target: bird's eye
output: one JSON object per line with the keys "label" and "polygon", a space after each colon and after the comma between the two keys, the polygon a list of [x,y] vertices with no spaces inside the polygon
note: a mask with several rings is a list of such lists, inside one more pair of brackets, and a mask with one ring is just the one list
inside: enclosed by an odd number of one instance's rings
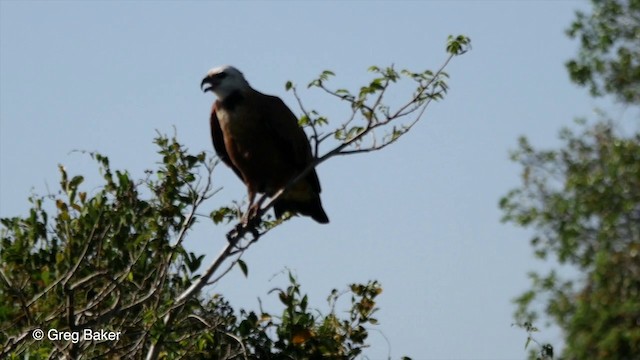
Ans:
{"label": "bird's eye", "polygon": [[214,76],[215,78],[220,79],[225,79],[223,78],[227,77],[227,73],[221,72],[223,73],[219,73]]}

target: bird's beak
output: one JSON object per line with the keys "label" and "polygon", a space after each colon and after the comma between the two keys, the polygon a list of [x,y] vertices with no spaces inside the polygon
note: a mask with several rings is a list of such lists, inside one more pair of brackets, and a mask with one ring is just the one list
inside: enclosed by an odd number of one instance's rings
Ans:
{"label": "bird's beak", "polygon": [[213,91],[214,85],[211,78],[208,76],[204,78],[201,83],[201,90],[204,91],[202,92]]}

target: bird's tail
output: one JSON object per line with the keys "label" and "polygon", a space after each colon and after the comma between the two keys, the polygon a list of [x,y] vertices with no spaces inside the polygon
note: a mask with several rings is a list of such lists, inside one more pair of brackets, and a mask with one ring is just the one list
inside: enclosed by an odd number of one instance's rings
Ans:
{"label": "bird's tail", "polygon": [[306,216],[310,217],[319,223],[324,224],[328,223],[329,219],[322,206],[320,199],[319,194],[314,194],[317,195],[304,201],[297,201],[290,199],[280,199],[274,203],[274,210],[276,218],[281,218],[285,212],[297,213]]}

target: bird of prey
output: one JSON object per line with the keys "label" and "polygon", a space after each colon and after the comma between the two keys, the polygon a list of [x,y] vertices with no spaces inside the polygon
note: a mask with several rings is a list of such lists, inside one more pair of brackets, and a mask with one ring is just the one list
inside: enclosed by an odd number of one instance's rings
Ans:
{"label": "bird of prey", "polygon": [[[310,144],[296,117],[280,98],[260,93],[252,88],[239,70],[231,66],[224,66],[211,69],[201,82],[201,88],[204,92],[211,91],[218,97],[212,108],[210,118],[211,133],[214,148],[219,158],[234,171],[247,187],[250,211],[255,211],[254,202],[257,193],[263,193],[272,196],[306,168],[313,160]],[[274,211],[277,218],[288,212],[309,216],[319,223],[328,223],[329,220],[322,206],[320,198],[321,187],[315,169],[311,169],[308,173],[273,203]]]}

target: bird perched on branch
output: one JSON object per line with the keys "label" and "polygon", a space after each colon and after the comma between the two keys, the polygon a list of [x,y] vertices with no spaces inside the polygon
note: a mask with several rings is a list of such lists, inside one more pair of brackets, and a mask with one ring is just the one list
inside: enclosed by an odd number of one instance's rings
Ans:
{"label": "bird perched on branch", "polygon": [[[256,211],[260,204],[254,204],[256,193],[263,193],[272,196],[303,171],[313,160],[310,144],[296,117],[280,98],[260,93],[252,88],[239,70],[231,66],[222,66],[210,70],[200,84],[203,92],[212,91],[217,97],[211,110],[210,123],[214,148],[220,159],[234,171],[247,187],[249,202],[249,214]],[[319,223],[328,223],[329,220],[322,206],[320,198],[321,187],[315,169],[311,169],[308,173],[277,199],[273,206],[276,217],[280,218],[285,212],[298,213],[312,218]]]}

